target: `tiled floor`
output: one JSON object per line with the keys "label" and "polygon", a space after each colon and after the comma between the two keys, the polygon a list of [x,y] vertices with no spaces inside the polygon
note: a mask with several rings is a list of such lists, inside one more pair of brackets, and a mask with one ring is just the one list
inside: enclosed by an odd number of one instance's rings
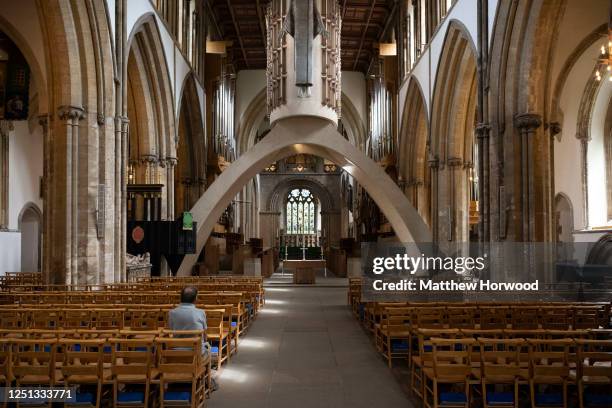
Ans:
{"label": "tiled floor", "polygon": [[389,369],[376,352],[369,339],[352,316],[346,304],[346,288],[309,286],[311,287],[266,287],[267,303],[248,332],[239,345],[239,352],[219,375],[218,380],[221,389],[213,394],[209,402],[211,408],[237,408],[280,407],[284,408],[363,407],[395,407],[410,408],[412,405]]}

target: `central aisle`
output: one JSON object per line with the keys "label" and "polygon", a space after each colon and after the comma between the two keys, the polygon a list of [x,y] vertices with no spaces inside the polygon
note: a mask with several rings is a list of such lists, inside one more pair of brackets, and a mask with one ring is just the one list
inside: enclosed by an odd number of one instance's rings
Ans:
{"label": "central aisle", "polygon": [[239,345],[239,352],[222,371],[218,378],[220,389],[212,395],[209,403],[212,408],[244,408],[272,407],[285,408],[390,407],[413,407],[410,402],[358,323],[353,317],[346,303],[346,287],[266,287],[267,302],[250,329]]}

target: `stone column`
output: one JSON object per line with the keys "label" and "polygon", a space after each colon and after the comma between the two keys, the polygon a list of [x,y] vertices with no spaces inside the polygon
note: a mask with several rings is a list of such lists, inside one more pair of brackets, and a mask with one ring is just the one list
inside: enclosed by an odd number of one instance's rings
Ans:
{"label": "stone column", "polygon": [[43,197],[42,236],[42,266],[43,282],[50,283],[50,268],[49,264],[50,258],[50,242],[49,240],[51,224],[51,218],[49,215],[49,206],[51,202],[51,190],[49,187],[50,175],[52,166],[50,153],[52,142],[50,137],[51,133],[49,130],[49,115],[40,115],[38,118],[43,134],[43,168],[42,193]]}
{"label": "stone column", "polygon": [[175,213],[175,173],[174,169],[178,162],[178,159],[174,157],[167,157],[165,161],[166,178],[167,196],[167,218],[170,220],[174,220],[176,216]]}
{"label": "stone column", "polygon": [[478,165],[477,172],[479,180],[479,192],[478,190],[480,217],[478,228],[480,242],[488,242],[490,238],[490,228],[489,224],[490,208],[489,194],[490,172],[489,145],[490,125],[481,123],[476,126],[476,132],[478,148]]}
{"label": "stone column", "polygon": [[459,157],[448,158],[447,163],[448,171],[450,176],[449,191],[449,195],[448,226],[447,224],[448,232],[447,239],[450,241],[456,240],[460,241],[460,234],[457,233],[460,231],[458,216],[457,199],[457,189],[461,189],[457,184],[459,181],[456,172],[463,164],[463,160]]}
{"label": "stone column", "polygon": [[272,211],[260,211],[259,215],[261,219],[261,224],[262,228],[261,232],[261,236],[263,240],[263,247],[274,247],[276,244],[276,240],[278,236],[278,220],[281,213]]}
{"label": "stone column", "polygon": [[517,115],[514,120],[514,124],[519,132],[520,138],[520,151],[521,159],[520,164],[521,180],[519,193],[521,196],[522,241],[535,241],[535,199],[534,176],[534,139],[536,131],[542,124],[542,120],[540,115],[532,113],[525,114]]}
{"label": "stone column", "polygon": [[[84,108],[73,106],[61,106],[58,112],[58,117],[65,130],[65,139],[63,155],[65,160],[58,160],[56,164],[63,170],[60,174],[64,176],[63,180],[56,180],[58,184],[64,183],[65,201],[56,200],[55,204],[64,210],[64,220],[65,238],[63,245],[65,278],[63,283],[73,285],[78,283],[78,232],[79,170],[78,166],[79,158],[79,122],[85,117]],[[61,240],[54,245],[60,245]]]}
{"label": "stone column", "polygon": [[13,130],[13,124],[11,121],[1,120],[0,123],[0,229],[4,228],[8,228],[8,206],[9,184],[9,132]]}
{"label": "stone column", "polygon": [[438,183],[439,161],[438,157],[434,156],[428,160],[428,164],[430,168],[431,176],[430,178],[431,182],[431,219],[432,239],[435,244],[439,241],[438,227],[439,223],[438,202]]}

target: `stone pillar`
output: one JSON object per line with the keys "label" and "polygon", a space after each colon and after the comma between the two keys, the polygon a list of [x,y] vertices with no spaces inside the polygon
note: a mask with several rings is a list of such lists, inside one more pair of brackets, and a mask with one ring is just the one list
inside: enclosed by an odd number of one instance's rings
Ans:
{"label": "stone pillar", "polygon": [[439,165],[439,161],[438,157],[434,156],[427,161],[430,168],[431,177],[430,175],[431,185],[431,221],[432,239],[435,244],[439,241],[438,227],[439,223],[438,200],[438,181]]}
{"label": "stone pillar", "polygon": [[49,186],[51,167],[50,153],[51,145],[49,126],[49,115],[40,115],[38,118],[43,134],[43,168],[42,193],[43,197],[42,236],[42,266],[43,282],[50,283],[50,268],[49,264],[50,258],[50,243],[49,239],[51,228],[51,217],[48,216],[49,212],[49,206],[51,202],[51,190]]}
{"label": "stone pillar", "polygon": [[268,211],[260,211],[259,215],[261,219],[261,223],[262,229],[260,234],[263,240],[263,247],[272,247],[276,246],[276,240],[278,236],[279,222],[279,217],[281,214],[280,212]]}
{"label": "stone pillar", "polygon": [[63,267],[63,283],[73,285],[78,283],[78,247],[79,243],[78,230],[79,172],[79,122],[85,117],[84,108],[73,106],[61,106],[58,111],[58,117],[65,132],[65,137],[62,143],[55,147],[58,160],[56,162],[58,175],[53,187],[66,194],[57,194],[54,204],[64,212],[62,227],[58,225],[61,219],[56,218],[52,221],[58,222],[53,229],[63,233],[64,239],[55,239],[53,244],[58,246],[63,245],[63,250],[59,250],[55,253],[64,255],[55,259],[55,272],[61,275]]}
{"label": "stone pillar", "polygon": [[490,238],[490,228],[489,224],[490,210],[489,190],[490,186],[490,171],[489,144],[490,126],[487,124],[481,123],[476,126],[476,130],[478,149],[478,165],[477,172],[479,180],[479,192],[478,190],[480,217],[478,228],[480,242],[488,242]]}
{"label": "stone pillar", "polygon": [[165,161],[166,178],[167,194],[167,218],[170,220],[174,220],[176,216],[175,211],[175,172],[174,170],[178,162],[177,158],[173,157],[167,157]]}
{"label": "stone pillar", "polygon": [[447,236],[447,240],[451,241],[455,240],[460,241],[461,237],[459,233],[461,227],[459,224],[458,215],[460,209],[457,208],[457,189],[461,190],[461,186],[459,185],[460,179],[457,175],[457,171],[463,164],[463,160],[458,157],[448,158],[447,162],[448,172],[450,177],[449,188],[449,199],[448,220],[447,229],[448,227]]}
{"label": "stone pillar", "polygon": [[13,123],[10,121],[1,120],[0,123],[0,229],[4,228],[8,228],[8,207],[9,185],[9,132],[13,130]]}
{"label": "stone pillar", "polygon": [[521,216],[516,218],[522,221],[521,239],[526,242],[535,240],[535,229],[536,219],[535,197],[534,150],[534,139],[536,131],[542,124],[542,120],[540,115],[532,113],[517,115],[514,120],[514,124],[519,132],[520,138],[520,190],[516,193],[521,195]]}

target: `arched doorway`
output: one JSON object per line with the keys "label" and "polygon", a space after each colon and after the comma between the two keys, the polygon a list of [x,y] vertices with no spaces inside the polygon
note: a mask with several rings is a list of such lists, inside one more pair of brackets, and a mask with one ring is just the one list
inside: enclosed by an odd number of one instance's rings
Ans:
{"label": "arched doorway", "polygon": [[391,178],[374,162],[339,134],[335,126],[324,120],[307,117],[296,117],[279,121],[265,137],[224,171],[192,208],[194,219],[198,224],[196,254],[185,257],[178,272],[179,276],[190,275],[193,266],[216,222],[230,202],[246,183],[272,162],[297,154],[308,154],[322,157],[332,161],[349,173],[368,191],[387,218],[401,242],[431,242],[431,234],[428,227]]}
{"label": "arched doorway", "polygon": [[21,271],[26,272],[41,272],[41,247],[42,225],[42,213],[38,207],[32,203],[28,203],[22,210],[19,217],[19,229],[21,233]]}

